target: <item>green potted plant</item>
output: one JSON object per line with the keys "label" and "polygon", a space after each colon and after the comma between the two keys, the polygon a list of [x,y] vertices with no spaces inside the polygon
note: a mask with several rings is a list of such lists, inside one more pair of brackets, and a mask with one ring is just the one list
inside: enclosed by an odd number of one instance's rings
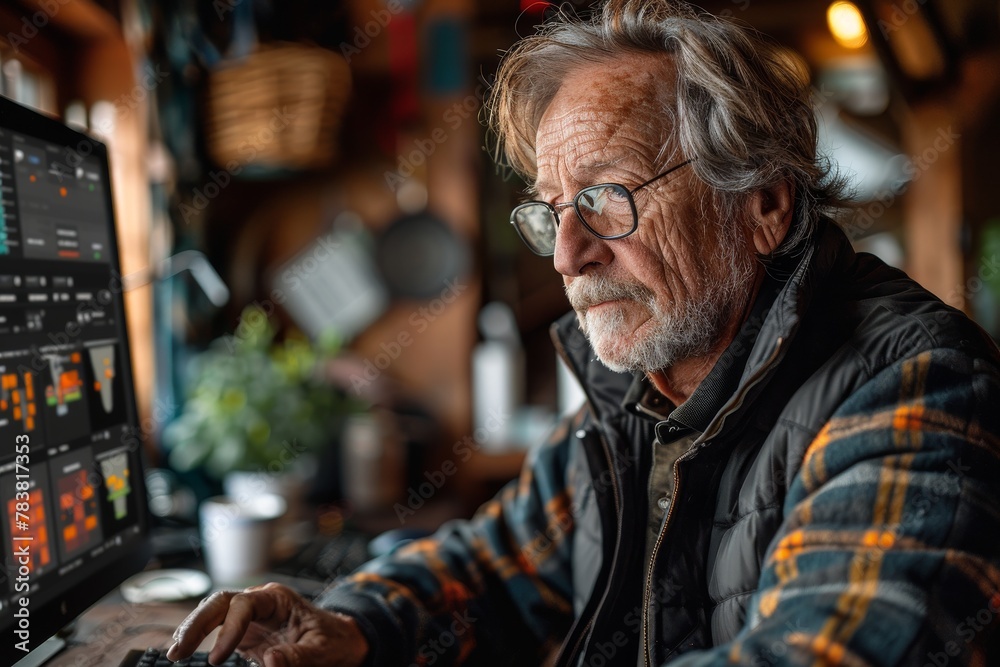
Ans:
{"label": "green potted plant", "polygon": [[[243,311],[237,333],[217,340],[195,359],[186,399],[181,415],[164,430],[164,441],[169,451],[169,463],[175,470],[186,471],[200,468],[209,476],[223,481],[227,494],[235,496],[248,493],[277,492],[287,496],[302,487],[302,471],[312,468],[313,454],[333,440],[343,417],[358,407],[321,377],[324,363],[337,353],[337,343],[329,340],[315,345],[302,338],[290,338],[275,343],[275,329],[261,308],[252,305]],[[288,498],[292,507],[295,498]]]}

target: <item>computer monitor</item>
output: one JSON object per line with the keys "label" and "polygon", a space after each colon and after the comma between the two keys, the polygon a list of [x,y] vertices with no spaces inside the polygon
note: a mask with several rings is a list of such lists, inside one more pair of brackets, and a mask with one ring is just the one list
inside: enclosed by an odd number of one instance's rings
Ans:
{"label": "computer monitor", "polygon": [[146,564],[150,555],[146,497],[141,464],[141,440],[133,388],[106,147],[102,143],[0,97],[0,515],[4,543],[0,553],[0,663],[13,664]]}

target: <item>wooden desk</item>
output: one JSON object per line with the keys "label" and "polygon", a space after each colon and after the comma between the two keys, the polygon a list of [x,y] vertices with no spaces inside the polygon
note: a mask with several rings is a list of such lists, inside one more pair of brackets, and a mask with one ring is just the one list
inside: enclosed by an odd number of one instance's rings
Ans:
{"label": "wooden desk", "polygon": [[[116,667],[131,649],[144,649],[151,646],[166,648],[173,643],[172,634],[181,621],[197,606],[198,599],[175,603],[153,603],[135,604],[124,601],[116,590],[87,611],[77,621],[76,632],[70,639],[67,647],[46,663],[46,667]],[[213,645],[214,633],[202,646],[205,651]]]}

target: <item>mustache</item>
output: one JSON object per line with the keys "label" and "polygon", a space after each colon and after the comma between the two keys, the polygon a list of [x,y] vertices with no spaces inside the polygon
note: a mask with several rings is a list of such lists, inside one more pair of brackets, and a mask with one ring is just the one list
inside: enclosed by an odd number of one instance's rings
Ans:
{"label": "mustache", "polygon": [[605,277],[595,277],[581,276],[565,287],[567,297],[572,307],[577,311],[584,311],[591,307],[607,301],[624,299],[636,301],[642,303],[651,303],[654,297],[652,290],[643,285],[616,280]]}

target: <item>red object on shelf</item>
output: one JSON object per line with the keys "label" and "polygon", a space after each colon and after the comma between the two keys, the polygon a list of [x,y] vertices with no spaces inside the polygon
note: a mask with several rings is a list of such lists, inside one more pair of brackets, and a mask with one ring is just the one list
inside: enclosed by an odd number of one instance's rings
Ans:
{"label": "red object on shelf", "polygon": [[393,100],[393,120],[397,128],[407,126],[418,121],[420,116],[419,75],[419,66],[421,59],[417,37],[417,24],[415,15],[404,11],[387,24],[390,68],[395,93]]}

